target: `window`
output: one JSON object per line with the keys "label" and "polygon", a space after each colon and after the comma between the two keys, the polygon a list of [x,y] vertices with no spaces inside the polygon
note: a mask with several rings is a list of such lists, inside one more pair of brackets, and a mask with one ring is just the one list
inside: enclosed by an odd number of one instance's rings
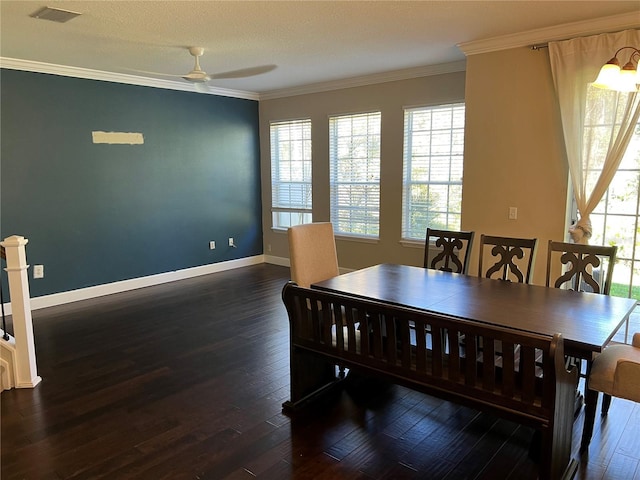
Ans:
{"label": "window", "polygon": [[331,117],[329,121],[330,151],[330,213],[335,233],[344,235],[377,238],[379,234],[380,178],[380,148],[381,112]]}
{"label": "window", "polygon": [[456,104],[406,109],[404,123],[402,232],[402,239],[424,240],[427,227],[452,230],[460,230],[462,191],[464,136],[465,106],[462,102]]}
{"label": "window", "polygon": [[302,120],[276,123],[272,123],[270,127],[271,155],[272,203],[272,228],[284,229],[295,225],[312,222],[312,170],[311,147],[311,120]]}
{"label": "window", "polygon": [[[593,231],[588,243],[598,245],[618,245],[617,259],[613,273],[611,295],[640,299],[640,122],[636,128],[625,154],[607,191],[590,216]],[[598,125],[592,125],[591,130],[597,129]]]}

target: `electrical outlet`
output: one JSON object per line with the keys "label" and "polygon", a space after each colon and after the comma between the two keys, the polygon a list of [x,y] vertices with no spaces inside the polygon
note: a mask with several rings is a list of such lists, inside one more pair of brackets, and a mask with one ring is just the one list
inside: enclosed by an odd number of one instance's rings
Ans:
{"label": "electrical outlet", "polygon": [[511,220],[516,220],[517,218],[517,207],[509,207],[509,211],[508,218]]}
{"label": "electrical outlet", "polygon": [[210,250],[212,250],[216,248],[216,246],[215,241],[211,241],[210,240],[209,245]]}
{"label": "electrical outlet", "polygon": [[235,247],[234,241],[233,237],[229,237],[228,241],[228,245],[231,247]]}
{"label": "electrical outlet", "polygon": [[33,278],[36,279],[43,278],[44,276],[44,266],[42,265],[34,265],[33,270]]}

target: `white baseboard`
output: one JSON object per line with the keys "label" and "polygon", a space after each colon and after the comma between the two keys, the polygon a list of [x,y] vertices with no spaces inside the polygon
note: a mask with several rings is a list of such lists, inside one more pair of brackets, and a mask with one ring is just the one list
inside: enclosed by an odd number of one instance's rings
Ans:
{"label": "white baseboard", "polygon": [[29,380],[30,381],[18,382],[15,386],[15,388],[33,388],[39,384],[41,383],[42,379],[39,375],[34,378]]}
{"label": "white baseboard", "polygon": [[265,255],[265,263],[267,263],[282,266],[290,267],[290,262],[289,258],[283,257],[278,257],[269,255]]}
{"label": "white baseboard", "polygon": [[[267,263],[281,266],[290,267],[290,259],[285,257],[280,257],[265,255],[265,263]],[[347,268],[339,267],[340,274],[342,274],[354,271],[355,269],[351,268]]]}
{"label": "white baseboard", "polygon": [[[263,254],[240,259],[227,261],[148,276],[131,279],[54,294],[31,298],[31,309],[35,310],[103,296],[146,287],[233,269],[263,263],[276,263],[267,260]],[[5,303],[5,315],[11,315],[11,303]]]}
{"label": "white baseboard", "polygon": [[[258,255],[256,256],[201,266],[116,282],[48,295],[31,298],[31,309],[35,310],[74,302],[161,284],[219,272],[262,263],[267,263],[281,266],[290,267],[290,258],[267,255]],[[5,315],[11,315],[11,303],[4,303]],[[340,273],[346,273],[354,269],[340,268]]]}

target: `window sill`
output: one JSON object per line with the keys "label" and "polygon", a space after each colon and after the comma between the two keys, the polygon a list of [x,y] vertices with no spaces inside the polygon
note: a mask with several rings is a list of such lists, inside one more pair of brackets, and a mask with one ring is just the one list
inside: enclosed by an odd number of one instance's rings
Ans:
{"label": "window sill", "polygon": [[403,247],[424,249],[425,245],[424,241],[415,240],[401,239],[399,242]]}
{"label": "window sill", "polygon": [[360,236],[356,236],[336,234],[335,237],[336,240],[345,241],[364,243],[375,244],[379,243],[379,238],[364,237]]}

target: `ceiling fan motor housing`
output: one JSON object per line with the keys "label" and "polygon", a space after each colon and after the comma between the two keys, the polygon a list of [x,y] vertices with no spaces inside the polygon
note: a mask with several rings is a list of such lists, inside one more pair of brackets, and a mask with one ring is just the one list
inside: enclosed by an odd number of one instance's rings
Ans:
{"label": "ceiling fan motor housing", "polygon": [[204,52],[204,48],[202,47],[195,47],[191,46],[193,47],[189,47],[189,51],[192,56],[197,57],[202,56]]}
{"label": "ceiling fan motor housing", "polygon": [[199,62],[199,57],[203,55],[204,51],[204,47],[189,47],[189,51],[191,55],[195,57],[195,62],[194,69],[187,74],[181,77],[184,79],[191,82],[198,83],[208,82],[211,78],[208,74],[201,69]]}

